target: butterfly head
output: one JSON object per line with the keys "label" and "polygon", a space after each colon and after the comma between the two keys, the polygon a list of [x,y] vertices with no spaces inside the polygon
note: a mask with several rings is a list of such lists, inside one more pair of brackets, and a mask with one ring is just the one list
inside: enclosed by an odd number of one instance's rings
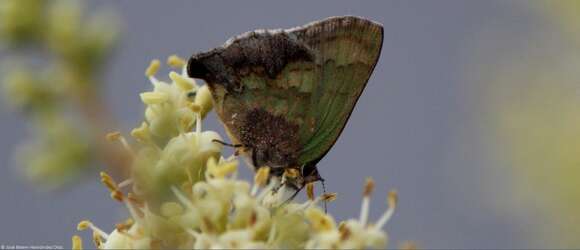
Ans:
{"label": "butterfly head", "polygon": [[199,54],[192,56],[189,60],[187,66],[187,72],[189,76],[189,77],[202,79],[206,80],[209,76],[209,71],[206,65],[205,66],[205,61],[203,57],[200,56],[203,54]]}

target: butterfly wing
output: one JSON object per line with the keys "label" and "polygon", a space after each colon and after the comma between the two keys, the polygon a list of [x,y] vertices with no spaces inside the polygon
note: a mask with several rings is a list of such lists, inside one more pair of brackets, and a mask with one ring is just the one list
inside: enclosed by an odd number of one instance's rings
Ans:
{"label": "butterfly wing", "polygon": [[317,161],[325,155],[335,142],[343,129],[355,104],[371,74],[380,54],[383,36],[382,25],[361,18],[348,16],[330,18],[303,26],[287,30],[253,31],[230,39],[224,46],[205,53],[194,55],[188,65],[189,76],[205,79],[210,87],[214,99],[216,111],[234,142],[254,145],[261,151],[275,151],[264,153],[278,165],[291,164],[302,165]]}
{"label": "butterfly wing", "polygon": [[338,17],[327,19],[289,32],[297,36],[298,40],[302,41],[315,51],[317,56],[316,64],[319,69],[310,101],[310,107],[316,107],[308,111],[307,118],[314,121],[314,129],[303,129],[300,136],[303,144],[298,162],[305,163],[317,161],[325,155],[333,145],[344,128],[353,109],[377,63],[383,43],[383,29],[381,25],[367,20],[355,17]]}

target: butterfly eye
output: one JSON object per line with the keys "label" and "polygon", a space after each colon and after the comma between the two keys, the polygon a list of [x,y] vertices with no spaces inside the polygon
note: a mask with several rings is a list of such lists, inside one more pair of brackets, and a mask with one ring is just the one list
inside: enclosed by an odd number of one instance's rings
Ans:
{"label": "butterfly eye", "polygon": [[191,57],[189,61],[187,66],[187,70],[189,77],[196,78],[204,79],[208,73],[209,73],[207,68],[198,58],[194,57]]}

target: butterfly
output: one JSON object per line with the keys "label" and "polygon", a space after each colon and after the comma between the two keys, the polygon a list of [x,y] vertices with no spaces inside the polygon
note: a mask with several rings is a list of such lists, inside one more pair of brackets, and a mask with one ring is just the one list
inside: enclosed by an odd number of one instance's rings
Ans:
{"label": "butterfly", "polygon": [[188,61],[187,70],[189,77],[202,79],[207,83],[212,94],[215,110],[233,143],[228,145],[242,148],[243,154],[248,157],[255,168],[266,166],[271,168],[271,175],[279,177],[291,169],[299,176],[288,184],[299,190],[307,183],[322,180],[316,166],[337,141],[377,63],[383,43],[384,32],[381,24],[355,16],[332,17],[290,29],[258,30],[247,32],[229,39],[224,45],[206,52],[195,54]]}

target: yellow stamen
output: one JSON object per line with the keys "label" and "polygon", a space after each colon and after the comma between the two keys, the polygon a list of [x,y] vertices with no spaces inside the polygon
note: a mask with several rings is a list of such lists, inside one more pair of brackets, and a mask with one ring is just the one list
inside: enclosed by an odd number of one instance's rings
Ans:
{"label": "yellow stamen", "polygon": [[86,230],[86,229],[90,228],[91,222],[87,220],[82,220],[84,221],[79,222],[77,226],[77,230],[80,231]]}
{"label": "yellow stamen", "polygon": [[119,223],[115,225],[115,229],[120,232],[125,232],[129,229],[131,225],[123,224],[124,223]]}
{"label": "yellow stamen", "polygon": [[100,172],[101,180],[101,181],[109,190],[113,192],[118,190],[118,186],[114,180],[108,174],[104,172]]}
{"label": "yellow stamen", "polygon": [[103,244],[103,242],[102,238],[97,232],[93,232],[92,236],[93,240],[93,242],[95,245],[97,249],[101,249]]}
{"label": "yellow stamen", "polygon": [[83,248],[82,240],[80,236],[76,235],[75,234],[72,238],[72,249],[75,250],[82,250]]}
{"label": "yellow stamen", "polygon": [[159,104],[163,103],[169,100],[169,96],[168,94],[164,92],[155,91],[153,92],[145,92],[140,94],[140,99],[141,97],[142,102],[148,105]]}
{"label": "yellow stamen", "polygon": [[389,208],[393,208],[397,206],[398,200],[398,194],[396,190],[393,190],[388,193],[388,199],[387,197],[388,203]]}
{"label": "yellow stamen", "polygon": [[254,183],[260,187],[261,187],[265,186],[268,180],[269,176],[270,168],[266,166],[259,168],[255,175],[254,182]]}
{"label": "yellow stamen", "polygon": [[189,81],[181,75],[173,71],[169,73],[170,80],[171,79],[181,90],[186,91],[188,91],[194,88],[194,85]]}
{"label": "yellow stamen", "polygon": [[359,220],[362,225],[366,225],[368,220],[370,204],[370,197],[373,191],[374,187],[374,181],[370,177],[366,179],[366,182],[364,187],[363,196],[360,215]]}
{"label": "yellow stamen", "polygon": [[398,197],[397,193],[395,190],[391,191],[390,191],[387,198],[388,208],[374,226],[374,227],[378,228],[382,228],[390,219],[394,213],[395,210],[398,202]]}
{"label": "yellow stamen", "polygon": [[99,228],[95,226],[88,220],[84,220],[80,222],[79,222],[77,226],[77,230],[82,231],[90,228],[93,232],[98,234],[105,239],[108,238],[108,234],[103,231]]}
{"label": "yellow stamen", "polygon": [[238,162],[236,161],[232,161],[230,162],[226,162],[222,164],[220,164],[219,170],[220,170],[217,174],[216,172],[216,176],[223,177],[224,177],[237,171]]}
{"label": "yellow stamen", "polygon": [[295,178],[299,176],[300,176],[300,174],[298,170],[294,168],[289,168],[285,169],[284,175],[289,178]]}
{"label": "yellow stamen", "polygon": [[153,77],[158,71],[161,65],[161,63],[159,60],[155,59],[153,60],[152,60],[150,64],[147,68],[145,72],[145,75],[148,77]]}
{"label": "yellow stamen", "polygon": [[115,200],[122,202],[124,198],[123,194],[120,191],[116,190],[111,192],[110,197]]}
{"label": "yellow stamen", "polygon": [[374,182],[371,177],[367,178],[364,188],[363,196],[370,196],[372,193],[374,189]]}
{"label": "yellow stamen", "polygon": [[232,173],[236,172],[238,163],[239,162],[235,161],[224,162],[218,165],[215,159],[215,158],[212,157],[208,159],[207,166],[207,174],[208,174],[210,178],[223,178]]}
{"label": "yellow stamen", "polygon": [[313,201],[315,197],[314,196],[314,184],[311,182],[306,185],[306,187],[307,195],[309,200]]}
{"label": "yellow stamen", "polygon": [[186,65],[186,61],[177,55],[173,54],[174,55],[170,55],[167,59],[167,64],[172,67],[177,68],[181,68]]}
{"label": "yellow stamen", "polygon": [[126,225],[130,227],[131,226],[134,224],[134,220],[131,218],[127,218],[124,223]]}
{"label": "yellow stamen", "polygon": [[322,200],[327,202],[331,202],[335,200],[336,200],[337,194],[335,193],[326,193],[322,195]]}

